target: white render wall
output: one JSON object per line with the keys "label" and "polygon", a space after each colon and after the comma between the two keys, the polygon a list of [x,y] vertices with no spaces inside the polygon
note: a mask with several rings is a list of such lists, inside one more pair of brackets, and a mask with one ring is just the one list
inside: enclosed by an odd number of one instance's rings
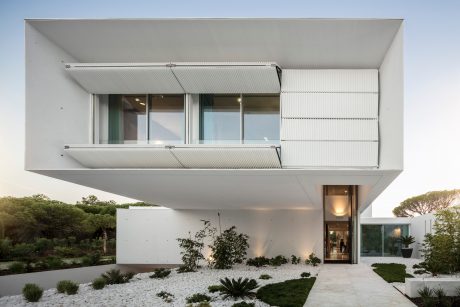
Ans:
{"label": "white render wall", "polygon": [[[199,220],[210,220],[213,226],[218,227],[218,217],[216,213],[220,212],[222,229],[223,230],[235,225],[238,231],[250,235],[248,257],[263,256],[271,257],[281,254],[288,257],[293,254],[304,258],[313,251],[318,257],[323,258],[323,217],[322,210],[182,210],[176,210],[164,208],[131,208],[131,209],[117,209],[117,264],[181,264],[180,252],[177,237],[188,237],[190,230],[192,234],[201,229],[203,224]],[[210,255],[207,248],[204,255]]]}

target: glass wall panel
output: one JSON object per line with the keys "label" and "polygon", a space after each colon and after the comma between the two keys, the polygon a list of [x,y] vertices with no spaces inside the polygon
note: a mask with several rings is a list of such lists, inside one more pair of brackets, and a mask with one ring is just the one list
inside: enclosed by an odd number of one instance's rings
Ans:
{"label": "glass wall panel", "polygon": [[382,225],[361,225],[361,256],[365,257],[378,256],[376,257],[382,256]]}
{"label": "glass wall panel", "polygon": [[398,240],[403,236],[408,235],[408,225],[383,225],[383,240],[384,256],[401,256],[401,242]]}
{"label": "glass wall panel", "polygon": [[109,95],[108,116],[109,125],[108,138],[108,143],[113,144],[126,144],[145,143],[147,137],[146,120],[146,95]]}
{"label": "glass wall panel", "polygon": [[244,144],[258,144],[262,143],[275,144],[279,143],[280,139],[280,111],[279,96],[249,96],[243,95],[242,100],[243,100],[244,140]]}
{"label": "glass wall panel", "polygon": [[149,95],[149,142],[155,144],[165,144],[177,143],[184,144],[185,127],[184,106],[184,95]]}
{"label": "glass wall panel", "polygon": [[201,94],[200,99],[200,143],[207,144],[235,144],[241,142],[240,131],[240,104],[241,100],[240,95],[217,95]]}

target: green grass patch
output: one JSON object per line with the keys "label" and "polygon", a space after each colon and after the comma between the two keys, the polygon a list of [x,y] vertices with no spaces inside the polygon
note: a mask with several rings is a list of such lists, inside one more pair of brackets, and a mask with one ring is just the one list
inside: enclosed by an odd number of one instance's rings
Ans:
{"label": "green grass patch", "polygon": [[257,298],[262,301],[272,306],[287,307],[300,307],[304,306],[305,302],[312,287],[316,279],[317,278],[306,278],[290,280],[278,283],[269,284],[260,288],[257,292]]}
{"label": "green grass patch", "polygon": [[375,274],[376,273],[389,283],[398,282],[405,282],[405,278],[410,277],[414,277],[411,275],[406,273],[406,267],[404,264],[388,263],[375,263],[371,265],[374,269]]}

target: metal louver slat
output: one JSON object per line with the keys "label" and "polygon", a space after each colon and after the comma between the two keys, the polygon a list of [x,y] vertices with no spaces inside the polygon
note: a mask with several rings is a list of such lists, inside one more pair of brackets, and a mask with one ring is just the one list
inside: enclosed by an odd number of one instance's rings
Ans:
{"label": "metal louver slat", "polygon": [[343,140],[378,141],[378,121],[375,119],[371,120],[363,119],[283,119],[282,140],[328,140],[326,141]]}
{"label": "metal louver slat", "polygon": [[281,93],[281,98],[282,114],[283,118],[378,118],[378,93]]}

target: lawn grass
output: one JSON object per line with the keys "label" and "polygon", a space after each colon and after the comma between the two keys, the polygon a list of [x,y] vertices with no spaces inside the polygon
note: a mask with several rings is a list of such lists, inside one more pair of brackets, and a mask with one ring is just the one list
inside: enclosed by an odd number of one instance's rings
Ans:
{"label": "lawn grass", "polygon": [[406,273],[406,267],[404,264],[390,263],[375,263],[371,265],[374,269],[375,274],[376,273],[389,283],[398,282],[400,282],[404,283],[405,282],[405,278],[410,277],[414,277],[411,275]]}
{"label": "lawn grass", "polygon": [[304,306],[305,302],[312,287],[316,279],[317,278],[311,277],[313,278],[306,278],[290,280],[278,283],[269,284],[260,288],[257,292],[257,298],[262,301],[272,306],[287,307],[300,307]]}

